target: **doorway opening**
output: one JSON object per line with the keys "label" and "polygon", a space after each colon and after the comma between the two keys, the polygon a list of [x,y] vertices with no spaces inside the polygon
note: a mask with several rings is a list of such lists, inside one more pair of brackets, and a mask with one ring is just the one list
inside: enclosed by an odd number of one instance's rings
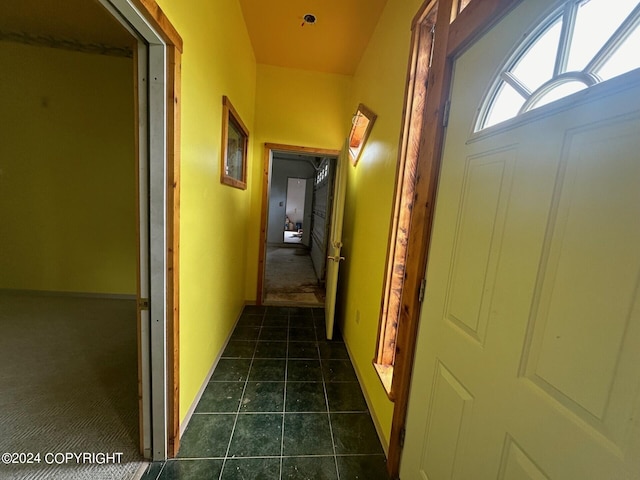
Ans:
{"label": "doorway opening", "polygon": [[[126,181],[130,187],[127,204],[122,206],[131,216],[130,242],[111,242],[107,248],[83,246],[97,257],[109,251],[109,260],[99,269],[88,268],[85,261],[77,261],[71,266],[68,258],[53,263],[46,271],[57,274],[66,284],[13,284],[5,288],[48,291],[125,293],[132,297],[135,354],[131,372],[137,379],[138,416],[140,420],[140,449],[146,458],[163,459],[176,453],[179,439],[178,372],[178,275],[179,120],[180,58],[182,40],[154,0],[133,4],[127,0],[97,0],[90,2],[43,2],[27,2],[3,15],[0,11],[0,32],[15,27],[25,44],[35,38],[47,43],[58,37],[78,36],[78,42],[62,41],[66,51],[80,49],[72,54],[101,63],[98,58],[110,58],[115,51],[102,46],[113,44],[113,38],[94,38],[105,33],[103,28],[88,28],[98,18],[107,19],[112,26],[111,32],[124,28],[128,32],[126,48],[116,48],[115,52],[126,52],[131,66],[125,84],[134,101],[127,116],[131,121],[131,154],[116,154],[118,159],[131,158],[131,163],[124,172],[105,174],[99,180],[116,179],[117,189]],[[68,189],[59,187],[80,171],[96,172],[96,142],[77,134],[66,132],[65,138],[77,143],[69,154],[60,150],[60,138],[48,131],[49,136],[57,140],[55,146],[30,157],[40,162],[50,160],[38,170],[50,171],[60,178],[60,182],[45,178],[47,188],[37,188],[37,195],[27,195],[27,201],[41,196],[50,201],[41,208],[34,208],[33,203],[2,202],[21,208],[31,208],[32,212],[18,217],[40,216],[62,246],[61,251],[68,256],[78,251],[69,240],[77,241],[77,235],[84,235],[95,241],[101,231],[86,226],[74,229],[62,226],[64,207],[49,213],[45,208],[52,209],[53,191],[60,198],[66,198],[78,190],[87,195],[93,193],[83,181],[73,182]],[[74,79],[63,61],[43,54],[40,63],[64,70],[54,84],[49,76],[39,91],[35,89],[37,109],[23,110],[32,119],[24,125],[30,125],[38,116],[60,129],[69,125],[50,121],[54,113],[75,101],[75,96],[68,99],[62,95],[74,90]],[[132,280],[125,290],[68,284],[80,272],[91,275],[93,282],[102,281],[123,265],[122,251],[131,247]],[[5,255],[3,259],[39,259],[33,253],[49,250],[54,238],[35,228],[31,231],[28,255]],[[71,203],[70,210],[91,209],[80,218],[84,222],[97,221],[100,227],[116,231],[121,214],[112,222],[106,214],[99,215],[81,199]],[[64,34],[53,32],[29,34],[31,24],[55,28],[50,12],[58,16],[69,15],[72,20],[65,22]],[[64,164],[80,150],[80,144],[92,151],[86,156],[91,161],[77,161],[72,165]],[[124,97],[113,90],[109,75],[104,75],[104,89],[120,100]],[[103,121],[112,109],[114,102],[109,102],[97,119]],[[34,131],[41,136],[45,129],[32,127],[27,131],[33,140]],[[73,111],[64,117],[77,122],[79,116]],[[96,83],[88,80],[78,87],[85,90]],[[118,149],[122,142],[114,142],[112,134],[109,148]],[[75,275],[66,275],[62,268],[75,267]],[[40,81],[37,75],[27,75],[29,81]],[[51,92],[54,86],[58,89],[56,98]],[[103,131],[99,125],[92,134]],[[31,271],[31,278],[42,279],[36,275]],[[18,278],[6,274],[5,279]],[[85,70],[96,73],[94,67]],[[93,111],[86,118],[94,118]],[[138,226],[136,238],[136,210]],[[136,311],[138,316],[136,337]]]}
{"label": "doorway opening", "polygon": [[138,315],[138,347],[141,442],[145,457],[160,460],[175,456],[179,447],[180,428],[179,419],[179,211],[180,182],[179,177],[180,92],[182,39],[158,5],[152,0],[134,6],[127,0],[98,0],[138,41],[134,54],[136,73],[135,81],[137,96],[136,110],[138,161],[138,233],[139,247],[137,307]]}
{"label": "doorway opening", "polygon": [[334,176],[338,151],[284,145],[266,144],[264,172],[260,262],[257,299],[260,304],[322,306],[325,301],[325,280],[328,234],[330,226]]}
{"label": "doorway opening", "polygon": [[[138,369],[139,363],[136,302],[138,255],[136,181],[137,158],[134,79],[137,38],[124,28],[97,2],[80,2],[65,6],[43,0],[36,6],[32,1],[6,12],[1,9],[3,40],[0,44],[0,56],[9,73],[2,78],[3,116],[6,137],[0,150],[5,174],[1,195],[0,268],[3,272],[0,316],[4,331],[2,346],[6,361],[0,376],[5,380],[2,397],[3,451],[71,451],[81,443],[86,450],[120,452],[122,461],[111,465],[76,465],[73,473],[80,476],[130,477],[141,464],[145,453],[139,411]],[[38,469],[37,476],[60,477],[61,465],[10,466],[6,476],[32,477],[26,470]]]}

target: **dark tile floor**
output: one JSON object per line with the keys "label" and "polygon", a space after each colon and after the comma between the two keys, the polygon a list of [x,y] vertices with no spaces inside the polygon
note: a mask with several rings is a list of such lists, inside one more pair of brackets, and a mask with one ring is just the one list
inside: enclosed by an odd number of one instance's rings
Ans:
{"label": "dark tile floor", "polygon": [[327,342],[324,331],[324,309],[318,308],[246,306],[240,319],[181,440],[181,445],[177,459],[151,464],[142,480],[258,479],[271,480],[297,479],[332,480],[387,480],[385,457],[344,344],[339,338]]}

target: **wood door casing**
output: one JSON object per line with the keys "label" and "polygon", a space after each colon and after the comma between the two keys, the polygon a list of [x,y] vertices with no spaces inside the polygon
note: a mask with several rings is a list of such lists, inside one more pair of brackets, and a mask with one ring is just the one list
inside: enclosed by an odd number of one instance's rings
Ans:
{"label": "wood door casing", "polygon": [[297,153],[307,155],[336,157],[340,152],[336,150],[316,148],[283,144],[265,143],[264,147],[263,162],[262,189],[261,218],[259,242],[258,273],[256,297],[256,301],[258,305],[262,305],[264,301],[264,285],[266,258],[266,251],[268,219],[269,194],[271,171],[271,167],[273,152],[282,152]]}

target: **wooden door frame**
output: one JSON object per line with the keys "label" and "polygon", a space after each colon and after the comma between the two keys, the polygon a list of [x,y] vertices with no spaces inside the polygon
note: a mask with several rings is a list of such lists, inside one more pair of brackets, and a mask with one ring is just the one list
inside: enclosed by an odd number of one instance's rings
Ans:
{"label": "wooden door frame", "polygon": [[[425,275],[431,238],[435,199],[446,126],[446,113],[452,80],[453,67],[455,58],[472,44],[474,40],[487,31],[522,0],[473,0],[458,14],[458,0],[439,0],[435,28],[432,64],[429,72],[422,126],[419,133],[419,146],[415,182],[415,198],[408,238],[405,276],[398,328],[394,369],[394,405],[387,463],[388,472],[391,478],[398,479],[403,446],[407,407],[409,398],[417,334],[421,308],[420,288]],[[433,0],[426,0],[412,20],[412,31],[414,39]],[[407,90],[411,84],[411,63],[407,80]],[[410,62],[414,53],[410,53]]]}
{"label": "wooden door frame", "polygon": [[[166,426],[166,449],[162,446],[159,455],[154,447],[153,459],[164,456],[172,457],[176,456],[179,446],[180,419],[179,414],[179,238],[180,172],[180,119],[181,87],[181,58],[183,47],[182,39],[167,17],[154,0],[130,0],[133,7],[162,40],[165,54],[165,75],[164,79],[165,99],[164,121],[166,128],[165,140],[166,162],[165,185],[166,194],[165,201],[166,218],[164,224],[166,244],[165,263],[165,299],[164,310],[166,314],[165,350],[166,354],[166,374],[165,383],[167,392],[165,418],[159,424]],[[136,83],[135,91],[136,99],[139,94],[139,88]],[[117,11],[119,9],[115,4],[108,0]],[[152,106],[149,115],[154,115]]]}
{"label": "wooden door frame", "polygon": [[304,155],[329,156],[336,157],[340,154],[339,150],[308,147],[271,143],[265,143],[263,151],[263,163],[261,213],[261,221],[259,241],[258,276],[257,283],[256,304],[263,305],[264,285],[264,280],[266,261],[268,214],[269,199],[271,175],[271,162],[274,151],[279,152],[295,153]]}
{"label": "wooden door frame", "polygon": [[168,393],[167,426],[167,457],[176,457],[179,448],[180,434],[179,392],[179,248],[180,218],[179,214],[180,200],[180,153],[181,57],[183,49],[182,39],[167,17],[154,0],[133,0],[133,3],[166,43],[166,112],[167,170],[166,174],[167,204],[166,234],[167,238],[167,283],[166,300],[167,322],[167,389]]}

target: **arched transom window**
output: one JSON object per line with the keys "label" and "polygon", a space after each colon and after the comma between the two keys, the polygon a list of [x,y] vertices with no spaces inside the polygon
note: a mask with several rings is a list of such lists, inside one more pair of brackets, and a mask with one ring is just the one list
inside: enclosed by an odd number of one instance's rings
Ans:
{"label": "arched transom window", "polygon": [[475,131],[481,130],[589,87],[640,67],[640,0],[569,0],[547,17],[508,58],[484,100],[476,124]]}

